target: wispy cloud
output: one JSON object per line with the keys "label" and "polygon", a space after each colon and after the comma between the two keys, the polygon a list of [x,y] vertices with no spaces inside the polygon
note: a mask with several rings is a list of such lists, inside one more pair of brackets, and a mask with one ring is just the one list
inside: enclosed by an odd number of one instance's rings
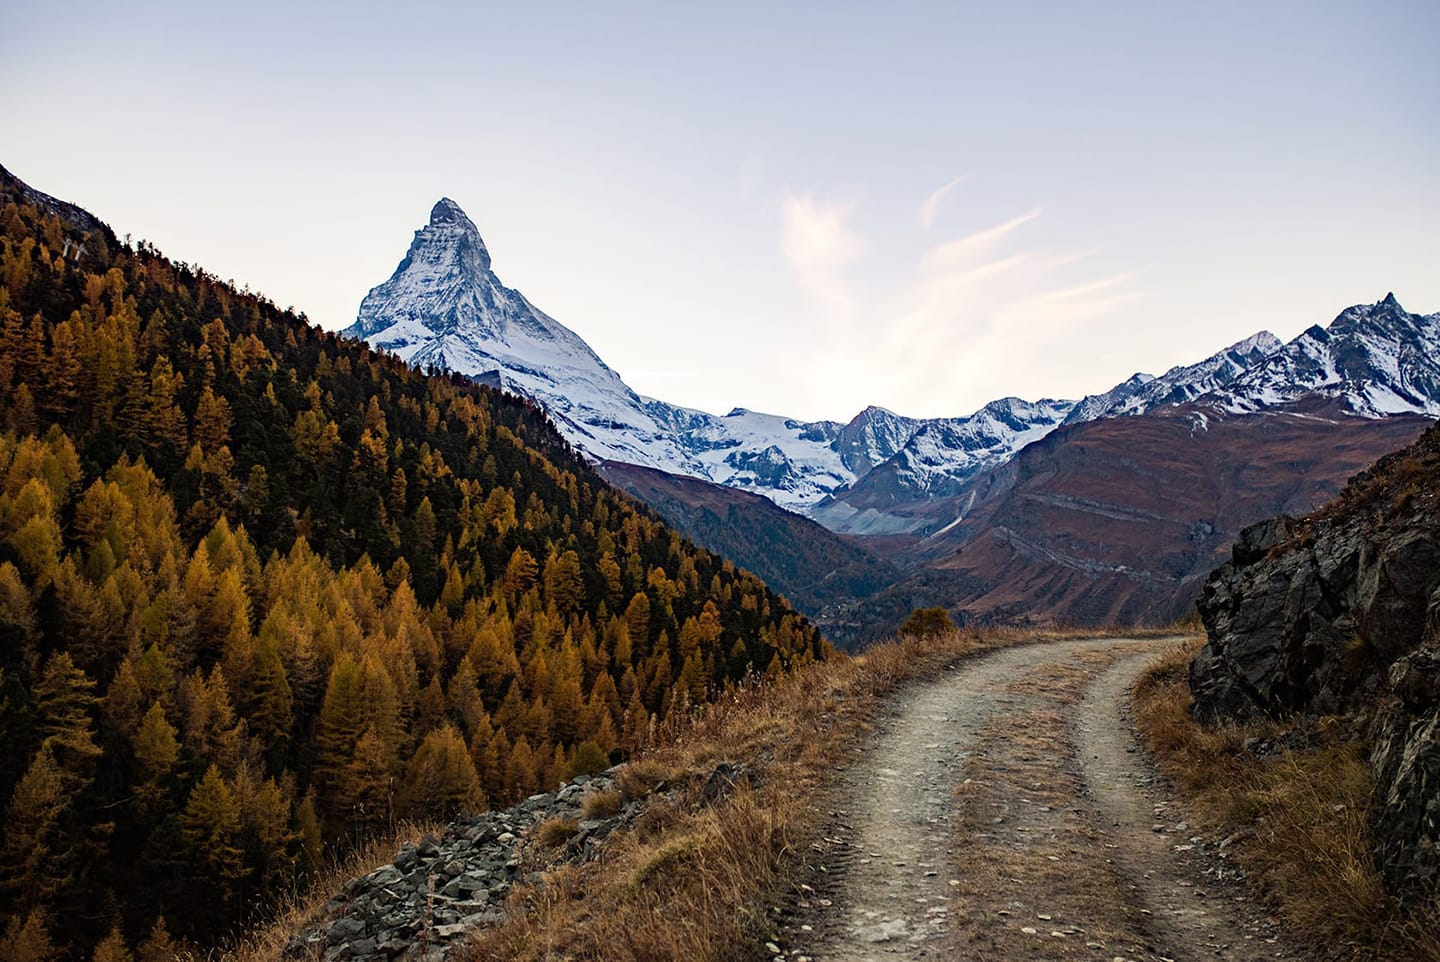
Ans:
{"label": "wispy cloud", "polygon": [[[935,386],[936,393],[980,390],[988,398],[1033,389],[1039,369],[1074,362],[1089,349],[1089,326],[1119,306],[1142,295],[1134,288],[1135,274],[1123,272],[1097,278],[1076,275],[1075,266],[1085,254],[1014,250],[1017,229],[1037,218],[1039,211],[1033,211],[933,248],[924,257],[915,280],[892,300],[884,351],[896,366],[903,363],[908,376]],[[1052,374],[1042,378],[1041,390],[1056,393]]]}
{"label": "wispy cloud", "polygon": [[963,174],[958,176],[936,189],[925,199],[920,208],[920,221],[922,228],[927,230],[931,228],[941,203],[952,190],[968,178],[969,174]]}
{"label": "wispy cloud", "polygon": [[[879,397],[920,397],[918,404],[945,404],[942,398],[993,397],[1035,390],[1057,392],[1056,373],[1083,369],[1076,360],[1089,355],[1096,332],[1117,307],[1140,296],[1133,273],[1085,271],[1094,250],[1046,250],[1036,226],[1044,214],[1039,206],[949,238],[922,241],[907,275],[882,283],[885,267],[868,270],[856,262],[868,244],[853,226],[854,206],[792,193],[782,200],[781,247],[800,284],[845,325],[812,348],[826,355],[813,366],[826,377],[870,382]],[[929,195],[920,211],[921,228],[933,225],[940,204],[963,178],[957,178]],[[885,247],[893,270],[894,243]],[[858,339],[865,344],[863,353],[853,351]]]}
{"label": "wispy cloud", "polygon": [[966,261],[990,250],[1018,228],[1040,217],[1041,210],[1037,208],[995,225],[974,232],[963,237],[936,245],[926,254],[925,261],[927,269],[933,270],[948,264]]}
{"label": "wispy cloud", "polygon": [[809,194],[801,196],[787,195],[782,204],[780,238],[780,248],[802,284],[812,295],[831,308],[849,314],[857,308],[857,300],[844,271],[864,252],[864,242],[850,225],[852,205],[822,201]]}

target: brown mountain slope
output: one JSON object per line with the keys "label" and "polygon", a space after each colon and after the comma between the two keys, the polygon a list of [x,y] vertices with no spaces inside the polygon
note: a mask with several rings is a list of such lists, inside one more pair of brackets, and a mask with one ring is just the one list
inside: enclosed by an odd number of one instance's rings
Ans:
{"label": "brown mountain slope", "polygon": [[[1199,591],[1200,579],[1218,563],[1243,525],[1277,513],[1302,513],[1336,494],[1347,478],[1384,453],[1411,442],[1430,422],[1417,416],[1365,421],[1320,409],[1251,416],[1227,416],[1180,407],[1163,415],[1109,419],[1064,428],[1025,449],[1012,463],[974,479],[975,500],[963,522],[915,544],[895,560],[912,570],[905,580],[866,604],[856,620],[879,626],[915,604],[943,604],[968,620],[1058,620],[1090,625],[1164,621],[1187,613]],[[951,502],[956,508],[969,502],[969,495]]]}
{"label": "brown mountain slope", "polygon": [[781,509],[767,498],[704,481],[628,464],[604,461],[599,472],[611,484],[642,500],[695,542],[730,559],[763,579],[821,625],[832,640],[843,645],[846,639],[845,625],[833,620],[837,607],[871,595],[897,581],[900,571],[848,537],[835,534],[810,519]]}

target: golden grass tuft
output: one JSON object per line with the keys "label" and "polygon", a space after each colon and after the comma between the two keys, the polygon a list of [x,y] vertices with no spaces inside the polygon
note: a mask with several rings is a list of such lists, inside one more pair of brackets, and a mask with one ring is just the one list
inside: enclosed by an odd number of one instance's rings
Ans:
{"label": "golden grass tuft", "polygon": [[646,797],[659,785],[678,779],[684,775],[683,769],[654,757],[641,757],[631,761],[622,768],[618,777],[618,782],[622,796],[626,802]]}
{"label": "golden grass tuft", "polygon": [[582,800],[582,811],[586,819],[607,819],[618,815],[622,807],[622,797],[620,792],[614,790],[607,789],[589,792]]}
{"label": "golden grass tuft", "polygon": [[533,837],[538,844],[545,848],[557,848],[565,844],[575,835],[579,828],[579,824],[575,819],[566,817],[552,817],[539,822],[533,830]]}
{"label": "golden grass tuft", "polygon": [[1243,749],[1246,738],[1275,736],[1283,727],[1271,721],[1209,727],[1198,723],[1189,716],[1188,666],[1204,639],[1197,639],[1166,653],[1144,675],[1135,689],[1136,725],[1163,773],[1178,787],[1195,818],[1215,836],[1236,838],[1232,852],[1297,934],[1308,941],[1318,958],[1440,960],[1440,912],[1434,904],[1405,913],[1387,894],[1370,854],[1373,783],[1363,744],[1324,734],[1344,727],[1320,725],[1321,745],[1312,749],[1262,759]]}

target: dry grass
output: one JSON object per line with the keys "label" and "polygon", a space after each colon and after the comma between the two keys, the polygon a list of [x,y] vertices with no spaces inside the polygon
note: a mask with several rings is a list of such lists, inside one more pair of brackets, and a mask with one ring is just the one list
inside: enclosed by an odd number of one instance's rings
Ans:
{"label": "dry grass", "polygon": [[1308,940],[1319,958],[1440,960],[1440,912],[1433,906],[1405,914],[1388,898],[1370,855],[1372,840],[1370,825],[1373,785],[1363,745],[1332,738],[1304,752],[1284,752],[1266,760],[1244,750],[1244,741],[1251,736],[1273,736],[1282,729],[1273,722],[1205,727],[1191,719],[1186,670],[1203,639],[1172,650],[1146,672],[1135,692],[1137,726],[1164,773],[1178,786],[1198,819],[1217,837],[1236,837],[1234,848],[1249,877],[1258,884],[1298,935]]}
{"label": "dry grass", "polygon": [[544,848],[556,848],[563,845],[577,833],[579,825],[575,819],[563,817],[551,817],[537,824],[533,830],[533,836],[538,845]]}
{"label": "dry grass", "polygon": [[625,801],[633,801],[645,797],[662,785],[681,778],[685,773],[682,768],[654,757],[641,757],[630,761],[621,771],[618,779],[622,796]]}
{"label": "dry grass", "polygon": [[582,811],[586,819],[604,819],[613,817],[620,812],[622,805],[622,797],[620,792],[608,789],[589,792],[582,800]]}
{"label": "dry grass", "polygon": [[[598,792],[584,800],[586,817],[640,798],[652,798],[631,831],[611,837],[600,861],[552,868],[538,887],[517,889],[509,899],[510,920],[479,934],[475,946],[451,954],[455,960],[607,960],[645,962],[683,958],[700,962],[748,958],[759,937],[770,935],[770,907],[787,901],[806,872],[805,855],[827,821],[821,804],[829,777],[860,746],[881,698],[902,683],[928,675],[975,651],[1068,638],[1112,636],[1114,632],[1000,628],[988,632],[956,631],[937,638],[886,643],[853,658],[840,657],[771,683],[742,686],[683,722],[667,726],[662,744],[624,766],[618,780],[619,793]],[[349,879],[388,862],[403,839],[392,837],[329,872],[306,896],[276,908],[273,922],[220,957],[230,962],[276,962],[289,938]],[[745,777],[727,793],[707,804],[701,794],[706,779],[722,760],[742,765]],[[1137,636],[1164,634],[1159,629],[1127,633]]]}
{"label": "dry grass", "polygon": [[[203,957],[226,962],[279,962],[289,939],[302,930],[306,924],[350,879],[365,875],[391,861],[402,844],[417,841],[427,834],[440,835],[444,826],[433,824],[406,824],[398,827],[395,833],[374,840],[347,858],[334,861],[301,892],[297,892],[278,902],[268,914],[269,921],[249,933],[233,946],[211,952]],[[290,957],[306,960],[309,956]],[[176,962],[191,962],[185,958]]]}
{"label": "dry grass", "polygon": [[[877,646],[858,657],[836,659],[775,682],[741,687],[672,732],[666,743],[630,763],[619,777],[624,800],[642,797],[661,784],[669,791],[653,798],[631,832],[611,838],[602,860],[552,870],[541,886],[511,894],[509,921],[481,933],[465,958],[473,960],[594,960],[646,962],[675,959],[711,962],[752,957],[755,944],[773,936],[771,908],[787,901],[807,873],[806,856],[825,828],[824,793],[834,772],[859,748],[882,697],[904,682],[930,674],[977,650],[1070,637],[1075,633],[1008,629],[984,634],[961,630],[928,640],[909,639]],[[733,789],[707,804],[701,790],[708,776],[721,761],[740,765],[744,775]]]}

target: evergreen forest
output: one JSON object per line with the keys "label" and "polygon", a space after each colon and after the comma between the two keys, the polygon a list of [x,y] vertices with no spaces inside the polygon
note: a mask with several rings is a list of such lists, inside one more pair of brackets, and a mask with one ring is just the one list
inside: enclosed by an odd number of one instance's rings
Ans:
{"label": "evergreen forest", "polygon": [[408,819],[439,819],[507,804],[625,758],[679,718],[752,673],[780,673],[831,653],[818,631],[754,576],[684,540],[636,502],[603,484],[530,403],[450,375],[417,371],[142,243],[133,245],[8,178],[0,178],[0,941],[0,961],[166,959],[179,944],[217,945],[332,859]]}

